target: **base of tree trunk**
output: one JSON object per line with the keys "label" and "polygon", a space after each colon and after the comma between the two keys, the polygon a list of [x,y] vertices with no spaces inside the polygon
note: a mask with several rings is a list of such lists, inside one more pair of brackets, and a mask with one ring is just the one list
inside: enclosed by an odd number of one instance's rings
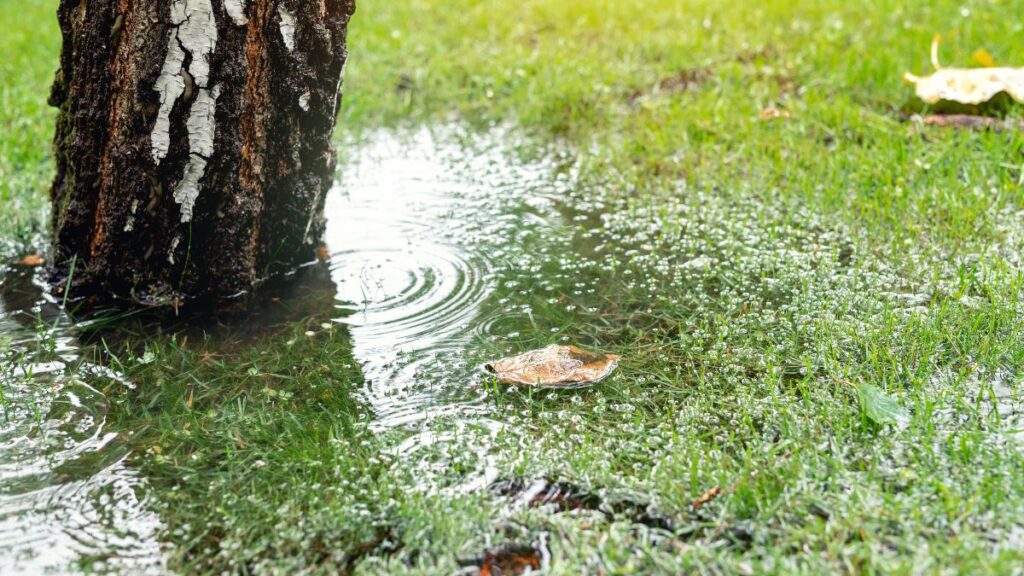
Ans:
{"label": "base of tree trunk", "polygon": [[352,0],[61,0],[58,15],[64,41],[60,66],[50,100],[59,110],[54,146],[58,170],[52,189],[53,268],[50,281],[58,294],[70,285],[71,296],[95,302],[177,307],[197,300],[222,302],[248,293],[264,278],[314,260],[324,228],[323,206],[336,169],[331,137],[340,105],[348,23],[355,7]]}

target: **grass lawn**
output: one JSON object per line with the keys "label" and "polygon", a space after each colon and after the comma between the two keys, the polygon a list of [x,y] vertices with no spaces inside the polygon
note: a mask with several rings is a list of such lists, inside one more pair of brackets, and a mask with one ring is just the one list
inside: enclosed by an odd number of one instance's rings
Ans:
{"label": "grass lawn", "polygon": [[[537,546],[551,574],[748,573],[1020,573],[1024,553],[1024,133],[929,128],[913,117],[903,71],[928,72],[931,36],[941,33],[944,65],[972,65],[972,52],[982,47],[1003,65],[1024,65],[1024,1],[642,0],[361,0],[349,34],[351,55],[338,137],[343,158],[374,134],[454,123],[471,133],[513,134],[509,162],[549,167],[544,177],[569,179],[556,206],[563,219],[557,237],[527,224],[492,243],[517,243],[482,309],[491,315],[513,306],[531,313],[507,316],[499,335],[464,351],[472,359],[566,340],[624,355],[620,373],[593,389],[562,393],[522,393],[475,381],[508,430],[487,441],[499,477],[513,482],[547,478],[575,496],[542,506],[514,505],[494,489],[464,491],[424,488],[421,463],[395,454],[401,432],[376,433],[356,391],[364,385],[348,333],[312,312],[243,343],[126,327],[91,359],[122,371],[136,388],[107,387],[111,423],[133,448],[131,462],[146,478],[146,496],[163,521],[171,568],[185,572],[453,574],[462,562],[510,544]],[[45,103],[59,47],[53,0],[0,0],[0,253],[8,263],[44,244],[53,113]],[[469,452],[481,439],[468,433],[443,449]],[[475,463],[468,461],[442,470],[453,486]],[[459,463],[438,447],[421,458]]]}

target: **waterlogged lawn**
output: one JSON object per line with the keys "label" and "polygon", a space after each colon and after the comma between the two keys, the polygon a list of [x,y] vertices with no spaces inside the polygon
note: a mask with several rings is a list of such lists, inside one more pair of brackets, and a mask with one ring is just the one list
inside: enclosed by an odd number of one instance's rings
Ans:
{"label": "waterlogged lawn", "polygon": [[[902,71],[927,72],[931,37],[941,32],[944,64],[970,65],[973,50],[984,47],[1002,65],[1024,65],[1023,2],[807,2],[363,0],[354,22],[339,141],[342,153],[336,223],[352,210],[413,248],[362,244],[347,224],[329,242],[333,259],[269,305],[292,307],[254,322],[228,318],[203,330],[172,325],[159,329],[134,318],[87,328],[66,373],[104,393],[106,421],[140,481],[132,484],[172,569],[180,572],[434,574],[536,561],[551,574],[712,573],[1016,573],[1024,561],[1024,273],[1024,140],[1020,132],[971,132],[926,127],[912,117]],[[51,2],[0,1],[0,73],[0,233],[8,263],[38,247],[49,168],[50,113],[44,104],[58,45]],[[591,390],[528,392],[497,386],[475,369],[487,359],[553,343],[569,342],[625,356],[618,374]],[[68,343],[42,314],[0,339],[7,424],[47,420],[36,398],[51,388],[18,366],[51,360]],[[31,307],[10,295],[14,266],[2,269],[0,317]],[[138,565],[85,555],[73,564],[86,571],[131,570]],[[385,219],[372,221],[375,200]]]}

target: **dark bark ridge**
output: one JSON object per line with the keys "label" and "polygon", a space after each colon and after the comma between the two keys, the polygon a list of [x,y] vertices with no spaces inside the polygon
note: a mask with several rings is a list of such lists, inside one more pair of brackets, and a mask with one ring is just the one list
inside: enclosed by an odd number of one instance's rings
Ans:
{"label": "dark bark ridge", "polygon": [[323,203],[333,180],[335,157],[331,139],[341,99],[341,82],[347,57],[346,34],[355,0],[61,0],[58,13],[64,44],[50,102],[59,109],[54,145],[57,170],[51,193],[54,267],[50,278],[57,293],[70,284],[73,296],[104,303],[119,302],[156,306],[179,305],[193,300],[220,301],[246,294],[262,279],[313,260],[324,229]]}

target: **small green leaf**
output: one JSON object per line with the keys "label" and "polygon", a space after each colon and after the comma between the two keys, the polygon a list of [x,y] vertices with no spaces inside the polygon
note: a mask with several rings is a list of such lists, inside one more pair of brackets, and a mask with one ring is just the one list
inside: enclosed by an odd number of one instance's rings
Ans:
{"label": "small green leaf", "polygon": [[859,402],[862,410],[868,418],[877,424],[882,425],[890,424],[897,425],[905,424],[910,416],[906,409],[879,387],[865,383],[858,385],[857,389]]}

